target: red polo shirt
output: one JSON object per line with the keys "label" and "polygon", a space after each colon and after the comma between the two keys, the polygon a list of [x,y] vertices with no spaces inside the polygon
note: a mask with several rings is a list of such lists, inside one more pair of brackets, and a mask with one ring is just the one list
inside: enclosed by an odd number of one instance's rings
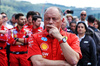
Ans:
{"label": "red polo shirt", "polygon": [[[0,50],[0,55],[1,57],[6,56],[6,49],[3,49],[6,47],[7,43],[7,34],[1,34],[0,32],[0,47],[4,48]],[[0,30],[6,30],[7,32],[8,28],[2,25]]]}
{"label": "red polo shirt", "polygon": [[25,24],[24,27],[27,28],[31,29],[33,25],[31,25]]}
{"label": "red polo shirt", "polygon": [[[32,36],[29,40],[28,53],[28,58],[29,58],[34,55],[42,55],[43,57],[44,58],[52,60],[65,60],[63,53],[58,40],[55,38],[51,38],[48,34],[46,30],[44,30],[44,31],[37,34],[34,34],[33,37]],[[79,53],[80,59],[82,56],[81,51],[79,45],[79,41],[78,37],[74,34],[68,33],[62,30],[60,32],[62,36],[67,37],[66,40],[67,38],[67,42],[72,49],[78,53]]]}
{"label": "red polo shirt", "polygon": [[33,27],[31,29],[32,34],[39,33],[37,32],[42,32],[43,28],[41,27],[35,28],[37,29],[32,29]]}
{"label": "red polo shirt", "polygon": [[[5,34],[1,34],[0,32],[0,47],[1,47],[5,48],[7,44],[6,45],[7,39],[7,35]],[[0,30],[6,30],[7,31],[8,30],[7,27],[6,27],[2,25]]]}
{"label": "red polo shirt", "polygon": [[[27,34],[28,36],[30,32],[30,30],[24,27],[20,30],[19,31],[18,27],[15,27],[11,29],[10,32],[10,36],[8,40],[8,42],[11,46],[10,47],[10,51],[14,52],[18,52],[27,51],[27,44],[23,45],[14,45],[16,44],[16,40],[13,39],[16,38],[25,38]],[[27,43],[26,41],[28,40],[24,41]]]}

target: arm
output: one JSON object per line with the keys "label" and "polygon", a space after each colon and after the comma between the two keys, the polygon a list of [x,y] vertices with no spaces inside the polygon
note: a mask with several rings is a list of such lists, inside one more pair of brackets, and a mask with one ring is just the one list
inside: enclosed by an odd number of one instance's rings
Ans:
{"label": "arm", "polygon": [[13,36],[9,36],[8,39],[8,43],[11,45],[22,45],[22,42],[17,41],[13,38],[11,37]]}
{"label": "arm", "polygon": [[33,65],[36,66],[70,66],[70,64],[69,64],[64,60],[65,61],[61,60],[49,60],[42,58],[42,55],[41,50],[38,44],[37,43],[36,39],[34,38],[36,37],[30,37],[29,39],[28,52],[27,58],[31,60]]}
{"label": "arm", "polygon": [[6,42],[7,40],[7,36],[3,35],[5,36],[0,36],[0,42]]}
{"label": "arm", "polygon": [[5,34],[8,32],[5,30],[0,30],[0,33]]}
{"label": "arm", "polygon": [[18,41],[19,42],[26,44],[28,44],[28,38],[19,38]]}
{"label": "arm", "polygon": [[40,55],[35,55],[30,58],[30,59],[32,62],[34,66],[72,66],[66,62],[67,61],[59,60],[50,60],[42,58],[42,56]]}
{"label": "arm", "polygon": [[96,49],[96,45],[93,39],[91,37],[90,44],[90,51],[91,59],[90,59],[92,64],[90,65],[93,66],[97,66],[96,63],[97,65],[97,60]]}
{"label": "arm", "polygon": [[72,49],[68,44],[67,42],[65,43],[61,43],[60,45],[63,52],[64,56],[68,63],[70,63],[72,65],[77,65],[77,64],[79,60],[79,54]]}
{"label": "arm", "polygon": [[[80,57],[79,58],[79,53],[75,52],[69,45],[67,42],[65,43],[61,43],[60,45],[63,52],[65,58],[69,64],[73,65],[77,65],[78,62]],[[57,28],[51,25],[47,25],[48,27],[52,27],[51,28],[49,31],[49,35],[55,37],[57,39],[59,40],[57,41],[61,41],[63,37],[62,36]]]}

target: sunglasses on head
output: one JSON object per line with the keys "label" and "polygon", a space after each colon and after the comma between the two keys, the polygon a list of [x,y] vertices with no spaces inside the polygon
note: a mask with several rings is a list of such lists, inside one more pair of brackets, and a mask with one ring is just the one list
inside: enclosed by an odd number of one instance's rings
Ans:
{"label": "sunglasses on head", "polygon": [[6,18],[8,16],[3,16],[3,18]]}
{"label": "sunglasses on head", "polygon": [[81,14],[81,16],[86,16],[86,14]]}

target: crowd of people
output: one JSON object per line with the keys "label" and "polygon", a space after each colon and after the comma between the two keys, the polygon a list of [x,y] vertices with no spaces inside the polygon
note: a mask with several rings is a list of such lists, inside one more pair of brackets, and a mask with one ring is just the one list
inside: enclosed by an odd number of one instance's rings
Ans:
{"label": "crowd of people", "polygon": [[[99,48],[97,48],[98,41],[94,40],[96,38],[92,37],[95,35],[90,31],[99,32],[100,32],[100,22],[92,15],[87,15],[86,11],[84,10],[83,9],[80,13],[80,18],[77,17],[72,15],[73,12],[71,10],[67,9],[64,13],[57,7],[50,7],[46,9],[44,13],[44,22],[42,22],[42,18],[39,12],[31,11],[30,10],[25,17],[24,14],[20,13],[15,13],[13,14],[11,19],[9,21],[7,15],[7,14],[3,12],[0,15],[0,66],[100,66],[100,55],[98,51],[99,50],[100,50]],[[86,18],[87,16],[87,20]]]}

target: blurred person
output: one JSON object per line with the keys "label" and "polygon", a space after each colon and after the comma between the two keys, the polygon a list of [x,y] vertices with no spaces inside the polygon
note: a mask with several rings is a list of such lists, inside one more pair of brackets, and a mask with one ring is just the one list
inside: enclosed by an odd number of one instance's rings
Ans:
{"label": "blurred person", "polygon": [[[11,19],[6,22],[7,23],[6,27],[7,25],[9,30],[10,29],[16,26],[17,22],[16,23],[15,16],[17,14],[13,14]],[[7,42],[7,57],[9,61],[9,59],[10,47],[10,46]],[[9,62],[8,60],[8,64],[9,66]],[[9,25],[11,26],[8,26]]]}
{"label": "blurred person", "polygon": [[78,22],[79,20],[80,19],[76,16],[73,16],[73,21],[74,21]]}
{"label": "blurred person", "polygon": [[71,21],[72,23],[73,18],[74,17],[70,14],[67,14],[66,17],[69,24],[70,24]]}
{"label": "blurred person", "polygon": [[76,33],[79,39],[80,43],[81,50],[82,52],[83,58],[79,60],[79,62],[77,66],[97,66],[97,62],[96,49],[96,45],[94,41],[91,36],[87,35],[87,31],[88,29],[85,23],[83,22],[78,22],[78,23],[76,27]]}
{"label": "blurred person", "polygon": [[7,61],[6,47],[7,43],[6,44],[7,40],[7,29],[8,31],[7,26],[6,28],[3,24],[3,17],[0,13],[0,66],[8,66],[8,61],[7,63],[8,59]]}
{"label": "blurred person", "polygon": [[38,15],[33,11],[29,11],[27,14],[27,17],[26,15],[28,23],[24,25],[24,27],[31,28],[32,28],[33,24],[32,22],[32,18],[34,15]]}
{"label": "blurred person", "polygon": [[61,27],[63,16],[62,12],[59,8],[55,7],[50,7],[46,9],[44,15],[44,20],[45,30],[39,33],[33,34],[31,38],[29,38],[28,54],[28,59],[30,59],[33,65],[31,66],[72,66],[77,65],[77,63],[82,56],[81,53],[79,45],[79,41],[77,36],[73,34],[69,33],[66,32],[61,29]]}
{"label": "blurred person", "polygon": [[74,33],[75,33],[76,25],[76,21],[72,21],[71,23],[70,21],[70,25],[71,26],[67,27],[67,32]]}
{"label": "blurred person", "polygon": [[40,32],[44,29],[41,27],[40,26],[42,18],[43,17],[41,17],[38,15],[34,15],[32,19],[33,25],[31,30],[32,34]]}
{"label": "blurred person", "polygon": [[23,14],[21,13],[17,13],[19,14],[16,14],[15,18],[17,22],[17,26],[11,29],[10,28],[9,35],[8,42],[10,45],[10,53],[9,58],[10,66],[29,66],[29,62],[30,63],[27,59],[27,55],[28,43],[28,38],[30,31],[30,30],[24,27],[24,19],[25,21],[24,17],[25,18]]}
{"label": "blurred person", "polygon": [[[41,26],[44,30],[44,23],[41,19],[41,23],[40,28]],[[41,16],[39,12],[36,12],[37,15]]]}
{"label": "blurred person", "polygon": [[80,20],[77,22],[81,22],[79,21],[84,22],[85,22],[85,23],[87,26],[88,28],[88,23],[86,19],[87,15],[86,11],[84,10],[82,10],[80,14]]}
{"label": "blurred person", "polygon": [[100,31],[100,24],[99,20],[95,19],[94,23],[94,27],[99,31]]}
{"label": "blurred person", "polygon": [[2,12],[1,14],[3,17],[3,25],[7,27],[8,29],[12,28],[12,26],[8,24],[7,25],[8,18],[6,13]]}
{"label": "blurred person", "polygon": [[63,21],[61,25],[62,30],[66,31],[67,33],[67,21],[65,15],[63,18]]}
{"label": "blurred person", "polygon": [[3,12],[1,14],[3,17],[3,22],[7,22],[8,20],[7,14]]}
{"label": "blurred person", "polygon": [[41,16],[39,12],[36,11],[35,13],[40,16]]}
{"label": "blurred person", "polygon": [[94,30],[94,31],[98,31],[97,28],[94,27],[94,25],[95,17],[92,15],[88,15],[87,22],[88,20],[88,27]]}
{"label": "blurred person", "polygon": [[97,28],[94,27],[94,25],[95,17],[92,15],[88,15],[87,22],[88,20],[88,26],[89,24],[88,31],[91,33],[89,34],[94,40],[96,45],[97,53],[98,65],[99,66],[100,66],[100,45],[99,47],[100,41],[100,33]]}
{"label": "blurred person", "polygon": [[15,15],[17,14],[13,14],[11,19],[8,21],[7,20],[7,24],[12,25],[12,28],[15,27],[16,22],[17,23],[15,19]]}

